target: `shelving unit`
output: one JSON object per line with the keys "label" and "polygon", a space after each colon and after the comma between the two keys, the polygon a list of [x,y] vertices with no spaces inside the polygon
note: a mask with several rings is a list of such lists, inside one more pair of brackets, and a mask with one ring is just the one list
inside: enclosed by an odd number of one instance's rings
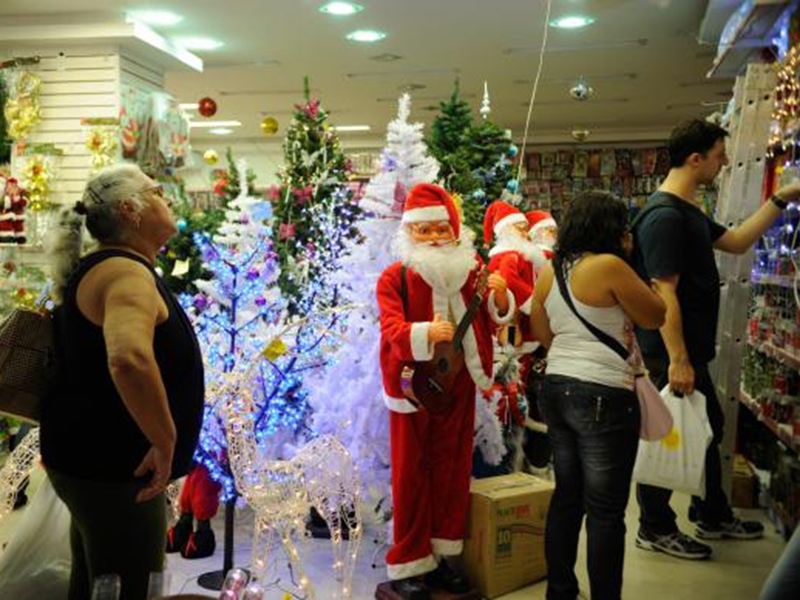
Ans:
{"label": "shelving unit", "polygon": [[769,342],[754,340],[750,339],[749,344],[758,351],[785,364],[793,369],[800,370],[800,351],[797,352],[776,346]]}
{"label": "shelving unit", "polygon": [[800,454],[800,443],[794,437],[793,433],[788,425],[778,423],[773,419],[765,415],[763,409],[759,403],[743,390],[741,390],[739,398],[741,403],[767,428],[774,433],[777,438],[788,448],[796,453]]}
{"label": "shelving unit", "polygon": [[758,273],[753,273],[751,280],[753,284],[760,285],[772,285],[787,288],[794,288],[796,277],[792,275],[770,275]]}

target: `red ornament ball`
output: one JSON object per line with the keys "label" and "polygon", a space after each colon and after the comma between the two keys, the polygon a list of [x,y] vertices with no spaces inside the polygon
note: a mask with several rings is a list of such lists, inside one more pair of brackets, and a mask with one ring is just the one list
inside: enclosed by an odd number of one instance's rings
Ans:
{"label": "red ornament ball", "polygon": [[198,111],[200,115],[207,118],[211,117],[215,115],[217,111],[217,103],[212,98],[206,97],[201,99],[198,103]]}

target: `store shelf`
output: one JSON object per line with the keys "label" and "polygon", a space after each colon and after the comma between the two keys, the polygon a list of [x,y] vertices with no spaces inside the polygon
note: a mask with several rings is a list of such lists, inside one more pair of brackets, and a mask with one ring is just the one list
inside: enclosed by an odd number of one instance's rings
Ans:
{"label": "store shelf", "polygon": [[741,403],[751,411],[757,418],[763,424],[776,435],[781,442],[796,453],[800,453],[800,445],[794,439],[791,430],[786,426],[779,424],[773,419],[764,415],[760,404],[748,395],[744,390],[740,390],[739,398]]}
{"label": "store shelf", "polygon": [[775,346],[771,343],[750,339],[749,344],[758,351],[779,361],[795,369],[800,370],[800,354]]}
{"label": "store shelf", "polygon": [[759,274],[753,273],[751,280],[753,284],[771,285],[788,288],[793,288],[795,280],[795,275],[773,275]]}

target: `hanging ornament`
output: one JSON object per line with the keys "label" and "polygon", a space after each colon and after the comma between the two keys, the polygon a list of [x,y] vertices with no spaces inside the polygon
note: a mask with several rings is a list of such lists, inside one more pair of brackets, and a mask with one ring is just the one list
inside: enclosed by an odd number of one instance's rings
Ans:
{"label": "hanging ornament", "polygon": [[204,152],[203,157],[204,162],[209,166],[213,166],[217,164],[219,159],[218,153],[213,149],[209,149]]}
{"label": "hanging ornament", "polygon": [[217,111],[217,103],[213,99],[208,97],[203,97],[198,103],[198,113],[204,117],[209,118],[215,115]]}
{"label": "hanging ornament", "polygon": [[188,224],[186,220],[182,218],[176,221],[176,226],[179,232],[183,232],[187,228]]}
{"label": "hanging ornament", "polygon": [[511,144],[513,145],[510,145],[508,149],[508,153],[509,157],[513,159],[517,156],[519,151],[516,145]]}
{"label": "hanging ornament", "polygon": [[42,81],[38,75],[28,72],[22,72],[17,75],[11,88],[11,92],[4,108],[4,112],[8,125],[8,136],[15,141],[25,140],[29,132],[41,122],[40,94]]}
{"label": "hanging ornament", "polygon": [[594,91],[589,85],[585,79],[581,76],[575,84],[570,88],[569,92],[573,99],[580,101],[586,101],[593,95]]}
{"label": "hanging ornament", "polygon": [[472,197],[477,200],[481,200],[485,199],[486,195],[485,191],[484,190],[479,188],[472,193]]}
{"label": "hanging ornament", "polygon": [[263,133],[268,136],[272,136],[276,134],[279,128],[279,123],[274,117],[268,116],[261,120],[260,126]]}
{"label": "hanging ornament", "polygon": [[23,184],[29,195],[29,206],[32,211],[37,212],[50,208],[50,185],[53,175],[52,170],[48,161],[43,155],[32,155],[22,167]]}
{"label": "hanging ornament", "polygon": [[507,190],[512,193],[517,193],[519,189],[519,181],[515,179],[512,179],[507,182],[506,187]]}
{"label": "hanging ornament", "polygon": [[92,153],[92,173],[96,172],[114,163],[117,156],[117,150],[119,146],[117,139],[118,135],[118,127],[94,126],[89,132],[86,142],[86,148]]}

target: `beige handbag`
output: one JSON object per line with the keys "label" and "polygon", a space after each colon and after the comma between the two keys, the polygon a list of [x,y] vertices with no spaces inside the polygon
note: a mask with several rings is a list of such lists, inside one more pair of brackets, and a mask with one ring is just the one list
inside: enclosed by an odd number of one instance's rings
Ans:
{"label": "beige handbag", "polygon": [[15,309],[0,325],[0,413],[34,423],[39,423],[41,405],[55,376],[56,368],[53,319],[49,312],[39,312],[23,309]]}

